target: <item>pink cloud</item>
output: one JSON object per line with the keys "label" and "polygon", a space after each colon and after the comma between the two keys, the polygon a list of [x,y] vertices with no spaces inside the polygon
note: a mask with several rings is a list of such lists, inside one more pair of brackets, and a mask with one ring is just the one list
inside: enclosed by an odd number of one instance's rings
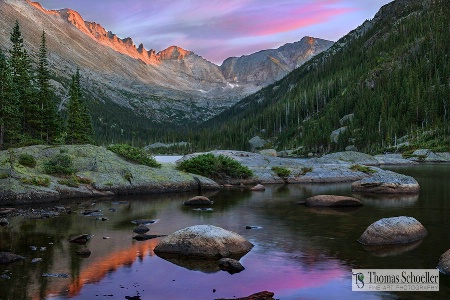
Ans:
{"label": "pink cloud", "polygon": [[216,24],[221,32],[229,32],[239,36],[246,35],[259,36],[268,35],[272,35],[294,30],[313,25],[327,21],[336,16],[352,12],[354,9],[350,7],[334,7],[339,2],[335,0],[328,0],[326,1],[314,2],[305,4],[292,2],[287,5],[283,5],[271,7],[258,7],[252,6],[244,7],[230,15],[226,15],[220,20]]}

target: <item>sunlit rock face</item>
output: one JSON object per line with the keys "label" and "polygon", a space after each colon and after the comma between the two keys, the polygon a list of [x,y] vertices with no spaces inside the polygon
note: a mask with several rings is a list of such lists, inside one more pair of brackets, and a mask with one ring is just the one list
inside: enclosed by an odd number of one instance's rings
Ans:
{"label": "sunlit rock face", "polygon": [[[313,55],[323,51],[331,42],[310,38],[305,38],[296,43],[286,45],[277,49],[238,58],[231,68],[225,62],[223,68],[190,51],[175,45],[160,51],[148,49],[142,44],[137,44],[129,37],[122,38],[93,21],[87,21],[77,12],[70,9],[46,10],[38,3],[25,0],[0,0],[0,49],[7,51],[10,45],[9,36],[16,20],[19,21],[26,49],[32,56],[39,52],[42,30],[46,31],[49,64],[55,79],[52,83],[61,99],[67,94],[68,83],[77,66],[80,70],[82,84],[91,99],[96,99],[107,106],[111,101],[122,109],[131,111],[155,122],[168,122],[180,124],[190,121],[199,122],[209,119],[265,85],[273,82],[283,76]],[[59,108],[64,109],[66,103],[62,102]]]}

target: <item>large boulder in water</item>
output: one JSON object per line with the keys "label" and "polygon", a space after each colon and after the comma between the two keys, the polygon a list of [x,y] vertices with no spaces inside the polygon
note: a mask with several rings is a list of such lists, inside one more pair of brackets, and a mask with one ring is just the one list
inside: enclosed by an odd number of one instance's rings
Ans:
{"label": "large boulder in water", "polygon": [[310,197],[306,199],[305,204],[306,206],[319,207],[347,207],[362,206],[363,204],[361,201],[355,198],[346,196],[326,195],[315,195],[317,196]]}
{"label": "large boulder in water", "polygon": [[161,240],[154,249],[155,254],[161,255],[170,254],[190,256],[213,257],[241,257],[251,250],[254,245],[238,234],[213,225],[197,225],[179,230]]}
{"label": "large boulder in water", "polygon": [[381,171],[383,172],[378,172],[373,175],[352,183],[352,192],[381,193],[389,194],[398,193],[411,193],[409,194],[419,193],[420,187],[417,181],[413,177],[389,171]]}
{"label": "large boulder in water", "polygon": [[450,249],[445,252],[445,253],[441,255],[437,268],[440,272],[446,275],[450,275]]}
{"label": "large boulder in water", "polygon": [[427,231],[422,224],[413,217],[399,216],[400,217],[384,218],[370,225],[360,237],[358,241],[365,245],[377,245],[400,244],[415,242],[421,239],[427,235]]}

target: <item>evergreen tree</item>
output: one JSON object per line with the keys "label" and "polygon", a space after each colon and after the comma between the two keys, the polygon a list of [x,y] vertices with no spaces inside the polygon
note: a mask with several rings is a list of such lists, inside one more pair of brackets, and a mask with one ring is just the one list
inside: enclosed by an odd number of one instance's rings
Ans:
{"label": "evergreen tree", "polygon": [[39,106],[40,115],[40,119],[38,123],[40,126],[39,131],[40,135],[40,139],[48,143],[50,143],[60,136],[61,132],[61,127],[62,121],[57,111],[57,107],[55,101],[53,101],[53,95],[49,84],[50,74],[48,68],[46,41],[45,31],[43,31],[41,41],[37,74],[37,98]]}
{"label": "evergreen tree", "polygon": [[7,61],[2,51],[0,49],[0,150],[3,149],[17,141],[19,138],[20,132],[20,127],[18,107],[14,103],[12,95],[12,85],[10,73],[10,69],[8,65]]}
{"label": "evergreen tree", "polygon": [[31,140],[39,137],[38,131],[41,126],[39,121],[40,117],[39,107],[35,99],[30,72],[31,68],[28,54],[24,48],[23,39],[18,21],[17,20],[11,34],[10,39],[12,43],[12,49],[10,49],[10,53],[9,64],[12,77],[12,82],[13,98],[19,106],[19,110],[21,117],[20,123],[22,127],[23,137],[24,141],[28,142]]}
{"label": "evergreen tree", "polygon": [[80,79],[79,69],[77,69],[76,74],[72,76],[72,79],[69,92],[69,101],[67,111],[67,134],[66,143],[71,144],[83,144],[92,142],[93,134],[92,124],[89,112],[87,107],[83,101],[81,96],[81,92]]}

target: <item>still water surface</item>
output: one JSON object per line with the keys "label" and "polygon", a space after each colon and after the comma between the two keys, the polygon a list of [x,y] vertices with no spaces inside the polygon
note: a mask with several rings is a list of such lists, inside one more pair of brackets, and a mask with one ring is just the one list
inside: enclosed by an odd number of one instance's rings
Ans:
{"label": "still water surface", "polygon": [[[0,249],[8,249],[27,257],[26,261],[0,267],[0,275],[7,275],[10,279],[0,278],[0,299],[126,299],[136,295],[143,299],[208,299],[242,297],[264,290],[275,292],[275,299],[448,299],[450,294],[450,279],[440,275],[440,292],[398,293],[351,292],[351,268],[431,269],[436,267],[440,255],[450,248],[450,165],[441,164],[389,168],[395,171],[414,176],[422,187],[420,195],[395,197],[354,195],[366,205],[358,209],[316,209],[293,204],[315,194],[351,195],[350,184],[272,185],[264,192],[251,192],[246,190],[228,189],[205,195],[214,200],[213,211],[196,211],[182,206],[182,202],[196,194],[178,194],[123,197],[99,201],[67,202],[62,203],[75,209],[72,214],[44,220],[32,220],[21,217],[12,218],[8,227],[0,227]],[[135,219],[158,219],[157,223],[150,225],[150,234],[169,234],[179,229],[198,224],[212,224],[239,233],[256,245],[241,261],[246,270],[233,275],[220,271],[216,265],[187,262],[175,264],[158,257],[152,252],[159,239],[140,242],[132,239]],[[381,218],[401,215],[416,217],[427,229],[430,234],[416,245],[379,251],[366,250],[357,240],[367,226]],[[86,246],[93,252],[89,258],[80,258],[74,253],[82,246],[66,242],[68,237],[83,233],[94,234]],[[86,208],[99,209],[107,221],[80,214]],[[69,278],[42,277],[42,273],[69,274]],[[263,228],[246,230],[245,225],[255,225]],[[41,262],[31,263],[32,258],[42,258]],[[36,246],[38,250],[32,250],[29,246]],[[40,247],[47,247],[41,252]]]}

